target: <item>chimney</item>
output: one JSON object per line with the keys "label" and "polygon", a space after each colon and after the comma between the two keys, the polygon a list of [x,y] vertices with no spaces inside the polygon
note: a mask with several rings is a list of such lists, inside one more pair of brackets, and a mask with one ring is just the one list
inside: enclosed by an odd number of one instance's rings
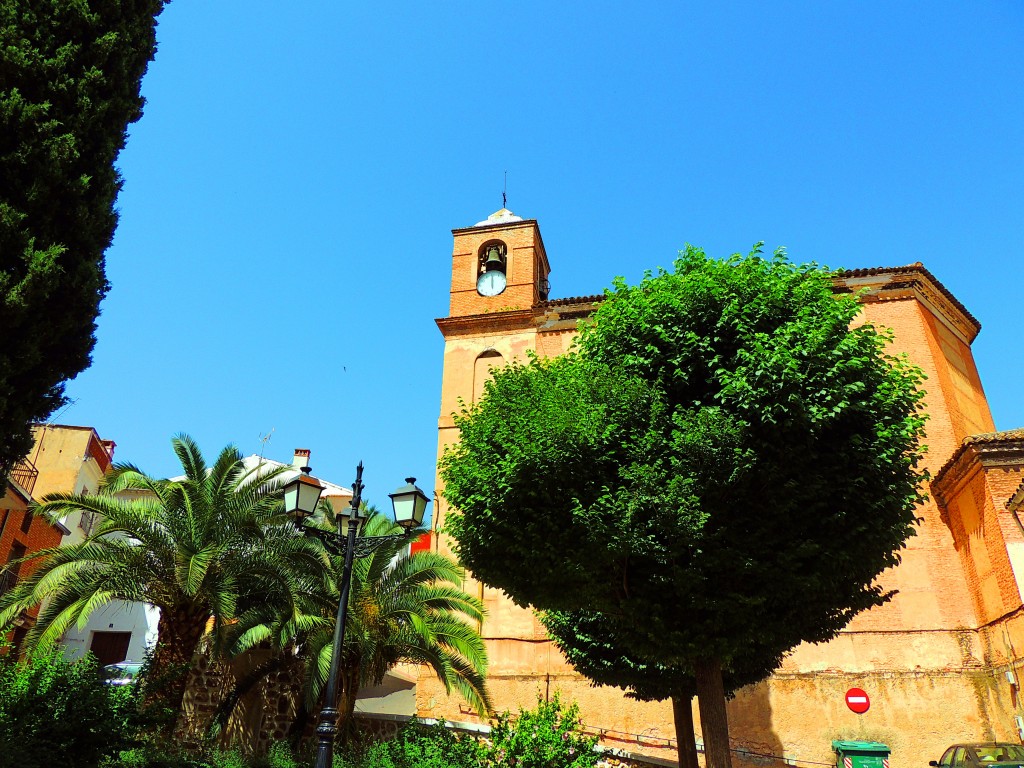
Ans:
{"label": "chimney", "polygon": [[306,472],[310,471],[309,460],[311,453],[310,449],[297,448],[294,452],[293,462],[292,465],[293,467]]}
{"label": "chimney", "polygon": [[101,440],[101,443],[112,461],[114,457],[114,451],[117,444],[112,440]]}

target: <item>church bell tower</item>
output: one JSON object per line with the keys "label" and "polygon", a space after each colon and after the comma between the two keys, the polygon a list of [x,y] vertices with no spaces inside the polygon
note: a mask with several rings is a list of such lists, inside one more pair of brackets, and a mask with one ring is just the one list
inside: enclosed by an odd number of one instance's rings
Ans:
{"label": "church bell tower", "polygon": [[513,310],[529,310],[548,298],[548,277],[550,270],[539,228],[535,220],[525,220],[503,208],[473,226],[453,230],[454,241],[451,290],[450,317],[467,316]]}

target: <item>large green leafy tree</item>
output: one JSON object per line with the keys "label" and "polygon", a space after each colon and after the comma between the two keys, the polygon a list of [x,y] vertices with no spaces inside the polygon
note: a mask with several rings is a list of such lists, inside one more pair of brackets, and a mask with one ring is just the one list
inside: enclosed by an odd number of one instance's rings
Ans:
{"label": "large green leafy tree", "polygon": [[[409,539],[397,539],[354,561],[339,683],[341,734],[347,735],[360,687],[380,684],[388,671],[401,662],[428,665],[449,691],[454,690],[481,715],[491,710],[486,685],[487,654],[475,623],[483,619],[481,600],[461,590],[465,570],[448,556],[428,551],[408,552]],[[344,556],[341,552],[324,550],[323,558],[307,576],[315,586],[294,600],[279,590],[240,615],[238,622],[229,628],[231,652],[236,655],[269,643],[279,654],[246,676],[221,706],[213,727],[225,724],[239,698],[266,674],[280,667],[293,651],[306,659],[305,704],[295,728],[299,733],[318,706],[328,677]],[[371,536],[393,535],[403,530],[371,506],[363,505],[367,518],[360,535]],[[337,529],[335,514],[329,502],[321,504],[321,513],[309,524],[329,534]]]}
{"label": "large green leafy tree", "polygon": [[26,558],[35,569],[0,599],[0,627],[5,626],[24,610],[42,605],[38,619],[24,640],[29,654],[50,648],[72,626],[82,627],[95,610],[115,600],[142,602],[159,607],[158,641],[152,660],[151,675],[167,682],[154,690],[152,703],[173,714],[180,711],[188,668],[210,621],[213,638],[222,637],[225,624],[235,621],[240,607],[257,603],[268,593],[291,595],[293,601],[311,585],[301,577],[322,554],[314,544],[298,536],[280,517],[281,494],[276,476],[285,469],[247,468],[235,447],[224,448],[213,465],[208,467],[197,445],[185,435],[173,439],[173,448],[184,469],[184,478],[158,481],[128,464],[115,465],[97,495],[51,494],[34,511],[56,521],[75,511],[96,515],[98,523],[93,533],[80,543],[41,551]]}
{"label": "large green leafy tree", "polygon": [[89,366],[99,303],[105,294],[104,253],[111,241],[117,220],[114,203],[122,181],[113,165],[126,140],[126,127],[141,117],[140,81],[155,51],[155,25],[164,0],[7,0],[0,4],[0,395],[0,477],[31,448],[30,422],[43,419],[63,402],[64,382]]}
{"label": "large green leafy tree", "polygon": [[858,613],[890,599],[876,578],[896,563],[915,522],[915,506],[920,500],[921,374],[906,361],[886,354],[887,335],[868,324],[857,324],[859,305],[854,296],[834,294],[829,273],[810,265],[794,265],[781,253],[715,260],[689,247],[672,270],[646,276],[636,287],[617,280],[568,356],[511,365],[496,375],[478,404],[456,416],[462,439],[441,461],[446,495],[456,510],[448,520],[461,561],[482,581],[506,591],[514,600],[543,609],[599,611],[615,620],[629,653],[653,663],[690,666],[694,670],[709,764],[715,768],[730,766],[722,671],[731,669],[754,644],[782,652],[801,642],[829,640]]}

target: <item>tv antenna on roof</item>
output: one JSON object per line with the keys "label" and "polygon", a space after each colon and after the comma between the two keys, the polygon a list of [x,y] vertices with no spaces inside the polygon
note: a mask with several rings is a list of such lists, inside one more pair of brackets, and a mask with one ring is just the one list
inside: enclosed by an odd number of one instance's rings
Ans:
{"label": "tv antenna on roof", "polygon": [[504,183],[502,196],[503,198],[503,208],[507,207],[507,194],[506,196],[507,188],[507,169],[504,172]]}
{"label": "tv antenna on roof", "polygon": [[266,445],[270,440],[275,429],[276,428],[272,428],[266,435],[261,435],[259,441],[261,445],[260,456],[261,461],[264,457]]}

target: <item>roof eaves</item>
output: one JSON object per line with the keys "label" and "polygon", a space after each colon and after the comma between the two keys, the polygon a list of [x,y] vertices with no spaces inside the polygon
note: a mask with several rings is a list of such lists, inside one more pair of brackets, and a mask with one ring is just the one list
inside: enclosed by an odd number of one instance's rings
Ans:
{"label": "roof eaves", "polygon": [[980,330],[981,323],[955,296],[944,284],[940,281],[919,261],[912,264],[900,267],[876,267],[847,270],[837,270],[836,276],[841,278],[846,277],[855,278],[911,272],[918,272],[932,282],[942,295],[947,299],[973,324]]}
{"label": "roof eaves", "polygon": [[556,299],[540,302],[537,306],[544,308],[551,308],[587,304],[594,304],[602,301],[606,298],[604,294],[590,296],[572,297]]}
{"label": "roof eaves", "polygon": [[979,447],[984,448],[1024,441],[1024,427],[1011,430],[975,434],[964,438],[960,445],[936,473],[930,484],[934,493],[938,493],[939,489],[952,469],[968,451],[973,450],[977,451]]}
{"label": "roof eaves", "polygon": [[1016,491],[1006,503],[1007,509],[1014,512],[1024,507],[1024,480],[1023,479]]}

